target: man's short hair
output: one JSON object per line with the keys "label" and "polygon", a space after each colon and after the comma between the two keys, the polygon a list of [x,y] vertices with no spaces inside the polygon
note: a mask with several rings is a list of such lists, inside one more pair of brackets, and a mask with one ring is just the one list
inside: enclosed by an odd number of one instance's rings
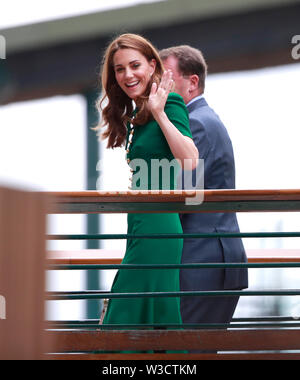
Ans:
{"label": "man's short hair", "polygon": [[203,55],[201,51],[188,45],[181,45],[168,48],[161,50],[159,54],[163,61],[172,56],[178,59],[178,70],[183,76],[187,76],[196,74],[199,78],[199,86],[204,92],[205,84],[205,79],[207,75],[207,65]]}

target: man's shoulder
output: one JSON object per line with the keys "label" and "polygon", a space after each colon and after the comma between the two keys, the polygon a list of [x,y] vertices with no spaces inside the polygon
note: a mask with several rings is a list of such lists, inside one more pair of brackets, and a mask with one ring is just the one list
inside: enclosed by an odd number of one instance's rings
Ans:
{"label": "man's shoulder", "polygon": [[214,111],[208,104],[205,98],[203,97],[201,98],[194,101],[194,102],[187,106],[189,113],[191,114],[210,115],[214,116],[216,115]]}
{"label": "man's shoulder", "polygon": [[188,107],[189,113],[190,126],[192,133],[196,134],[198,133],[205,134],[211,143],[217,139],[220,138],[225,140],[230,139],[227,129],[217,113],[210,107],[204,98],[201,98],[190,105],[194,107]]}
{"label": "man's shoulder", "polygon": [[214,110],[209,106],[204,98],[201,98],[193,103],[188,107],[189,115],[191,122],[199,123],[200,124],[204,127],[213,125],[218,126],[223,124],[221,120]]}

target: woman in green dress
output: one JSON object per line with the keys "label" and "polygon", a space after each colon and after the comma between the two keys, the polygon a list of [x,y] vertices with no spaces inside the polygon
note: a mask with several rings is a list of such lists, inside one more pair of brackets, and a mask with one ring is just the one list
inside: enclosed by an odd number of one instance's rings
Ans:
{"label": "woman in green dress", "polygon": [[[182,98],[177,94],[170,92],[173,86],[172,73],[164,70],[157,51],[149,41],[139,35],[131,34],[123,34],[114,40],[107,48],[103,63],[102,74],[103,97],[100,103],[105,131],[102,137],[108,139],[108,149],[125,145],[127,162],[131,168],[133,188],[141,190],[175,189],[176,172],[167,182],[157,168],[158,163],[179,163],[177,170],[183,162],[188,162],[191,170],[195,167],[198,156],[198,152],[193,142],[189,126],[188,114]],[[181,324],[179,297],[145,297],[143,298],[110,298],[103,322],[103,328],[108,324]],[[179,292],[179,269],[122,269],[117,272],[111,291],[115,293],[158,292]],[[128,239],[123,264],[177,264],[181,263],[182,239],[140,239]],[[128,216],[128,234],[173,233],[183,233],[178,213],[130,214]]]}

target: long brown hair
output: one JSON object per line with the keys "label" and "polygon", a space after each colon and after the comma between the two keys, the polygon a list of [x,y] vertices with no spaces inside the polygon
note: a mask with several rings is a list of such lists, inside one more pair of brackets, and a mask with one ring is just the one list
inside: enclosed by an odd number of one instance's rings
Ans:
{"label": "long brown hair", "polygon": [[[143,125],[153,117],[147,107],[147,103],[151,88],[153,82],[160,83],[163,72],[163,65],[158,53],[154,46],[146,39],[139,35],[127,33],[121,35],[112,41],[106,50],[104,55],[101,76],[102,74],[102,97],[97,105],[99,112],[102,112],[102,120],[99,126],[95,128],[97,130],[107,125],[107,129],[102,134],[102,139],[108,138],[107,148],[113,148],[122,146],[126,139],[127,130],[126,125],[130,120],[135,125]],[[133,105],[132,99],[124,92],[116,81],[113,60],[114,54],[120,49],[127,49],[125,48],[135,49],[145,56],[149,63],[152,59],[156,60],[155,70],[145,92],[140,98],[136,100],[136,104],[138,112],[132,121]],[[108,103],[103,108],[104,101]]]}

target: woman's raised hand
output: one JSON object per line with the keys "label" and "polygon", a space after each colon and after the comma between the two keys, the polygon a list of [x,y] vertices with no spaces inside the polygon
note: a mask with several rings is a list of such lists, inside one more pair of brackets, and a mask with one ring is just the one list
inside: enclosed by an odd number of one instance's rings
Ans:
{"label": "woman's raised hand", "polygon": [[164,108],[169,94],[172,90],[174,86],[174,82],[172,78],[172,74],[173,75],[171,70],[168,70],[164,72],[160,83],[158,87],[156,83],[153,83],[151,89],[148,102],[148,106],[154,117],[159,114],[163,112],[164,112]]}

